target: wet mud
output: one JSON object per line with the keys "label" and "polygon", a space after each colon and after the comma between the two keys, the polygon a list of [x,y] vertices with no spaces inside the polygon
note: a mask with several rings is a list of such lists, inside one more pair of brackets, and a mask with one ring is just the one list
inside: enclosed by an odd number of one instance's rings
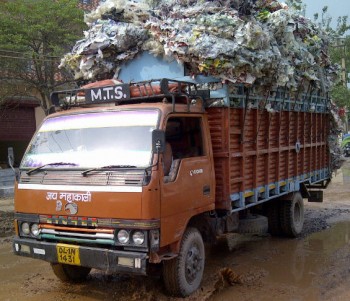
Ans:
{"label": "wet mud", "polygon": [[74,285],[62,283],[54,276],[49,264],[45,262],[12,255],[11,236],[13,232],[12,223],[13,213],[6,211],[0,211],[0,285],[0,300],[119,300],[123,301],[138,300],[291,300],[350,300],[350,161],[347,161],[324,193],[324,203],[305,203],[305,223],[303,232],[300,238],[294,239],[279,238],[266,235],[259,236],[230,234],[222,238],[216,246],[207,246],[206,255],[207,261],[201,288],[193,295],[184,299],[167,296],[157,269],[152,277],[148,277],[108,274],[95,270],[90,274],[86,282]]}

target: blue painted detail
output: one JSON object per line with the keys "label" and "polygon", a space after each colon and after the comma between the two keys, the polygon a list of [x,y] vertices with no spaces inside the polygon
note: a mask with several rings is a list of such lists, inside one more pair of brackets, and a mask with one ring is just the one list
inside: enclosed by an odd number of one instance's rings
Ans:
{"label": "blue painted detail", "polygon": [[121,69],[118,78],[122,80],[126,83],[131,82],[136,82],[155,79],[164,78],[175,78],[184,76],[184,66],[180,64],[175,60],[170,62],[163,59],[159,57],[156,57],[151,54],[147,52],[144,52],[138,56],[134,60],[128,61],[121,65]]}
{"label": "blue painted detail", "polygon": [[230,196],[231,200],[231,201],[235,201],[239,200],[240,196],[239,193],[235,193]]}
{"label": "blue painted detail", "polygon": [[257,188],[255,189],[254,190],[253,203],[257,203],[259,201],[259,197],[260,193],[259,192],[259,188]]}
{"label": "blue painted detail", "polygon": [[265,185],[264,199],[265,198],[269,198],[270,196],[270,194],[269,185]]}
{"label": "blue painted detail", "polygon": [[295,183],[293,179],[289,182],[289,191],[295,191]]}
{"label": "blue painted detail", "polygon": [[321,176],[321,172],[320,171],[316,171],[312,174],[311,178],[311,182],[314,182],[318,180]]}
{"label": "blue painted detail", "polygon": [[[230,196],[230,198],[232,201],[232,212],[240,211],[265,202],[272,199],[282,196],[295,191],[300,191],[300,187],[301,183],[306,183],[312,184],[329,179],[330,177],[330,173],[329,169],[321,169],[323,170],[318,170],[311,173],[304,174],[293,178],[284,180],[267,185],[258,187],[252,190],[247,190],[243,192],[235,193]],[[253,195],[246,198],[243,196],[248,193],[253,193]],[[263,188],[266,190],[263,192],[259,192]],[[274,188],[269,189],[271,185],[274,185]],[[281,185],[283,181],[286,185]]]}
{"label": "blue painted detail", "polygon": [[281,186],[280,187],[280,193],[288,192],[288,190],[289,180],[286,180],[282,182],[285,182],[285,184]]}
{"label": "blue painted detail", "polygon": [[[248,101],[251,108],[256,108],[261,107],[261,103],[266,104],[270,104],[275,111],[293,111],[308,112],[325,113],[329,111],[329,101],[324,97],[312,95],[311,97],[304,94],[298,101],[292,100],[288,94],[285,100],[283,93],[279,92],[276,97],[271,97],[267,99],[263,97],[259,96],[250,96]],[[243,93],[239,94],[229,94],[228,96],[230,100],[230,105],[234,107],[239,107],[241,108],[246,106],[246,95]]]}
{"label": "blue painted detail", "polygon": [[278,194],[279,196],[280,192],[280,183],[278,182],[275,183],[276,187],[275,190],[275,194]]}
{"label": "blue painted detail", "polygon": [[241,192],[238,194],[240,195],[239,204],[240,207],[245,205],[245,201],[244,194],[245,193]]}
{"label": "blue painted detail", "polygon": [[210,98],[214,98],[212,99],[218,98],[220,99],[221,97],[224,101],[224,106],[227,107],[230,105],[228,94],[228,89],[227,85],[224,85],[222,89],[215,90],[211,90],[210,93]]}

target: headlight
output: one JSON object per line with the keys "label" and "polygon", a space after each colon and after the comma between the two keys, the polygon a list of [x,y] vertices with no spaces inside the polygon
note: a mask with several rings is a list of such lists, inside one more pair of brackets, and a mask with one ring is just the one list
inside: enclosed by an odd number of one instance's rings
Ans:
{"label": "headlight", "polygon": [[144,233],[139,231],[136,231],[132,236],[133,242],[137,245],[142,245],[144,243],[145,237]]}
{"label": "headlight", "polygon": [[128,243],[129,239],[129,233],[125,230],[120,230],[118,233],[117,238],[118,236],[118,240],[121,244],[125,244]]}
{"label": "headlight", "polygon": [[40,233],[39,225],[35,223],[31,225],[31,232],[34,236],[38,236]]}
{"label": "headlight", "polygon": [[21,224],[21,229],[23,234],[28,235],[30,234],[30,227],[28,223],[26,222],[25,222]]}

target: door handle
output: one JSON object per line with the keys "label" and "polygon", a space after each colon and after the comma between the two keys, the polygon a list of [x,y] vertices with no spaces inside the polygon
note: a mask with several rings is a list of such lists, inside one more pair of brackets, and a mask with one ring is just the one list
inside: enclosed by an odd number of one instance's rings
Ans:
{"label": "door handle", "polygon": [[203,195],[207,195],[206,196],[210,195],[210,185],[206,185],[204,186],[203,187]]}

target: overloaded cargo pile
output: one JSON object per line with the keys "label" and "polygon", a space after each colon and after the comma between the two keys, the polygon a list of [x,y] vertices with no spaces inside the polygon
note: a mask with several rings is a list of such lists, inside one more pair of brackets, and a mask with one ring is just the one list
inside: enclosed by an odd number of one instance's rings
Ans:
{"label": "overloaded cargo pile", "polygon": [[295,89],[302,83],[311,81],[325,91],[329,89],[337,76],[337,67],[331,64],[327,55],[327,50],[330,42],[327,34],[308,19],[299,15],[293,10],[275,0],[235,0],[219,1],[169,0],[147,1],[107,0],[94,11],[86,15],[85,20],[90,27],[85,33],[85,38],[77,42],[73,49],[62,60],[61,65],[73,71],[76,79],[94,80],[117,77],[122,63],[133,58],[139,53],[146,50],[158,56],[173,58],[187,66],[191,74],[209,74],[228,81],[239,83],[284,86]]}
{"label": "overloaded cargo pile", "polygon": [[[324,92],[329,91],[333,84],[337,79],[338,66],[331,64],[327,52],[330,42],[329,36],[320,28],[308,19],[297,14],[294,10],[275,0],[237,0],[215,1],[193,0],[146,0],[142,1],[106,0],[96,10],[85,16],[85,22],[90,26],[83,39],[77,42],[71,52],[65,55],[61,62],[61,66],[73,71],[76,80],[94,81],[105,79],[117,79],[122,64],[136,57],[139,53],[146,51],[169,60],[176,59],[179,63],[184,64],[191,75],[204,74],[214,76],[226,82],[241,83],[249,85],[253,84],[261,91],[283,86],[291,91],[309,90],[311,82],[313,89],[317,88]],[[331,110],[333,117],[333,128],[329,136],[332,158],[331,164],[336,170],[341,164],[341,152],[337,144],[339,118],[335,110]]]}
{"label": "overloaded cargo pile", "polygon": [[340,169],[345,160],[342,149],[341,148],[339,142],[339,138],[342,132],[342,128],[343,128],[341,119],[340,118],[338,112],[338,108],[332,101],[330,104],[330,132],[328,136],[328,141],[330,154],[331,156],[330,169],[334,171],[335,170]]}

